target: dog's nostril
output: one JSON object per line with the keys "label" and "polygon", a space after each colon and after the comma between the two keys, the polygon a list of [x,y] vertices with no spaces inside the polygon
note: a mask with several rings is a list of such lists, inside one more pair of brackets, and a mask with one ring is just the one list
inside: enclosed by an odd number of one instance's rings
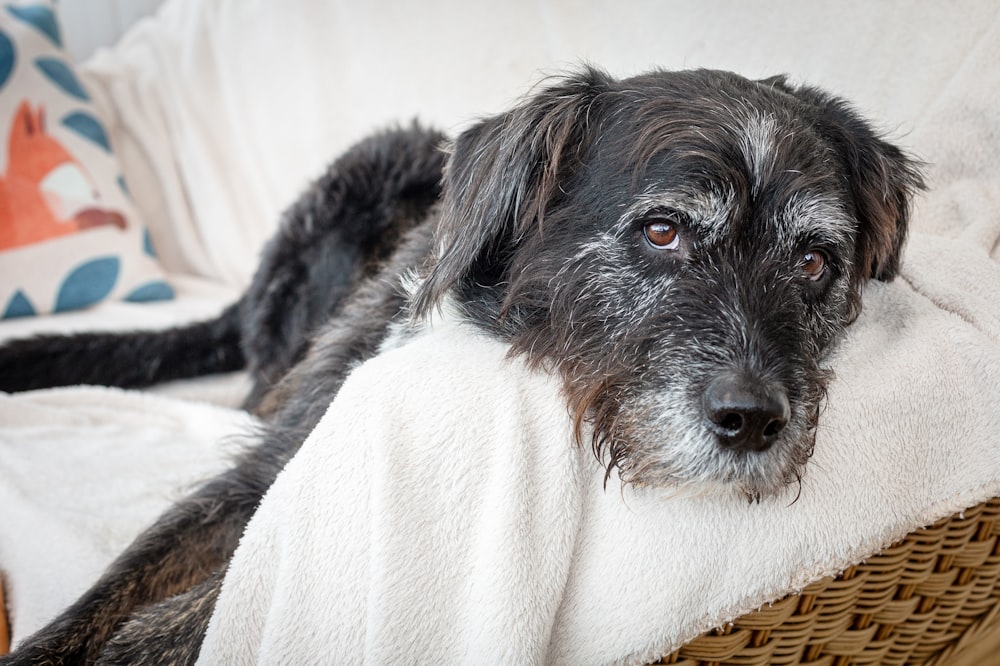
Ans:
{"label": "dog's nostril", "polygon": [[766,425],[763,431],[763,435],[766,437],[772,437],[778,434],[784,428],[787,423],[787,419],[775,418]]}
{"label": "dog's nostril", "polygon": [[723,414],[719,422],[720,427],[728,431],[733,431],[735,432],[741,430],[743,425],[743,418],[739,413],[733,412]]}
{"label": "dog's nostril", "polygon": [[704,410],[710,427],[723,447],[735,450],[762,451],[770,447],[787,424],[790,416],[790,407],[784,390],[773,385],[755,381],[739,373],[725,373],[715,378],[705,390],[702,397]]}

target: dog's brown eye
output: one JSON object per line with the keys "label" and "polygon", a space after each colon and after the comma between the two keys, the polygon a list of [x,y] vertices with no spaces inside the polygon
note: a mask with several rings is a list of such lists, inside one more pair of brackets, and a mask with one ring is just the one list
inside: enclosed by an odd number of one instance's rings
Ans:
{"label": "dog's brown eye", "polygon": [[657,219],[646,223],[643,229],[644,236],[649,244],[656,249],[661,250],[673,250],[678,248],[680,239],[676,228],[669,220],[663,219]]}
{"label": "dog's brown eye", "polygon": [[800,266],[803,276],[811,280],[816,281],[820,279],[825,273],[827,268],[827,259],[823,252],[816,250],[810,250],[803,255]]}

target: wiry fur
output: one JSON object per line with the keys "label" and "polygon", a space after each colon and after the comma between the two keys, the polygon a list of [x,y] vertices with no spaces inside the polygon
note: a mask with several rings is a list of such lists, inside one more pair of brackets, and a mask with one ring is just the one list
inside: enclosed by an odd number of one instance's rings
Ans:
{"label": "wiry fur", "polygon": [[[424,185],[386,194],[384,136],[342,164],[334,181],[352,184],[340,199],[384,204],[349,208],[318,231],[307,220],[323,191],[311,190],[284,225],[315,233],[280,233],[240,313],[260,337],[242,340],[252,367],[291,368],[280,381],[262,371],[254,400],[268,424],[236,465],[175,506],[133,544],[77,603],[23,645],[3,663],[150,663],[167,658],[182,663],[195,659],[227,560],[262,494],[319,419],[353,365],[374,355],[389,335],[406,335],[447,298],[468,321],[509,344],[512,354],[560,374],[578,433],[626,483],[731,487],[751,498],[773,495],[804,473],[827,380],[829,352],[859,310],[863,282],[894,277],[906,231],[908,200],[921,181],[911,160],[880,138],[842,101],[810,88],[794,88],[779,77],[756,83],[723,71],[657,72],[621,81],[591,69],[545,85],[509,112],[485,120],[456,138],[448,158],[440,206],[432,203],[441,165],[427,152],[406,153],[402,170]],[[360,221],[393,250],[377,271],[362,271],[355,260],[341,277],[337,253],[316,255],[331,267],[303,266],[299,254]],[[678,235],[660,249],[647,242],[643,232],[651,220],[667,220]],[[753,437],[714,412],[735,394]],[[434,136],[414,129],[394,139],[426,147]],[[827,261],[826,272],[805,274],[806,258],[819,251]],[[417,271],[417,292],[405,297],[399,280]],[[268,296],[303,291],[316,297],[287,299]],[[336,296],[322,296],[329,281]],[[775,412],[758,423],[758,412]]]}

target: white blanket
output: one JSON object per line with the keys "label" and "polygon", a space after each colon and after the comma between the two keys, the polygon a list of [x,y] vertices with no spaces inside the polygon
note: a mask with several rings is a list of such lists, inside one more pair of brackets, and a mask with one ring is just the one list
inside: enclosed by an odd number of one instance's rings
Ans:
{"label": "white blanket", "polygon": [[0,396],[0,559],[15,642],[39,628],[62,608],[78,598],[144,525],[193,488],[196,481],[224,468],[254,422],[245,412],[149,394],[96,387],[78,387]]}

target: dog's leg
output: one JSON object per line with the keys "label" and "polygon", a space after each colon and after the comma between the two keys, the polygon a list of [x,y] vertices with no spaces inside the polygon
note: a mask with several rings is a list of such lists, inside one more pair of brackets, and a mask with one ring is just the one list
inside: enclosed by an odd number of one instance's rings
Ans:
{"label": "dog's leg", "polygon": [[414,125],[408,128],[387,130],[364,139],[343,154],[285,214],[277,232],[263,250],[261,261],[248,292],[241,333],[254,386],[244,406],[253,412],[265,395],[305,354],[313,337],[332,316],[339,316],[350,294],[362,281],[375,275],[399,247],[406,233],[424,221],[438,199],[445,156],[441,148],[445,140],[444,134]]}
{"label": "dog's leg", "polygon": [[156,666],[167,663],[178,666],[195,663],[199,655],[201,643],[211,618],[216,600],[220,592],[225,572],[221,569],[213,573],[210,577],[190,590],[137,612],[113,636],[97,661],[98,665]]}

